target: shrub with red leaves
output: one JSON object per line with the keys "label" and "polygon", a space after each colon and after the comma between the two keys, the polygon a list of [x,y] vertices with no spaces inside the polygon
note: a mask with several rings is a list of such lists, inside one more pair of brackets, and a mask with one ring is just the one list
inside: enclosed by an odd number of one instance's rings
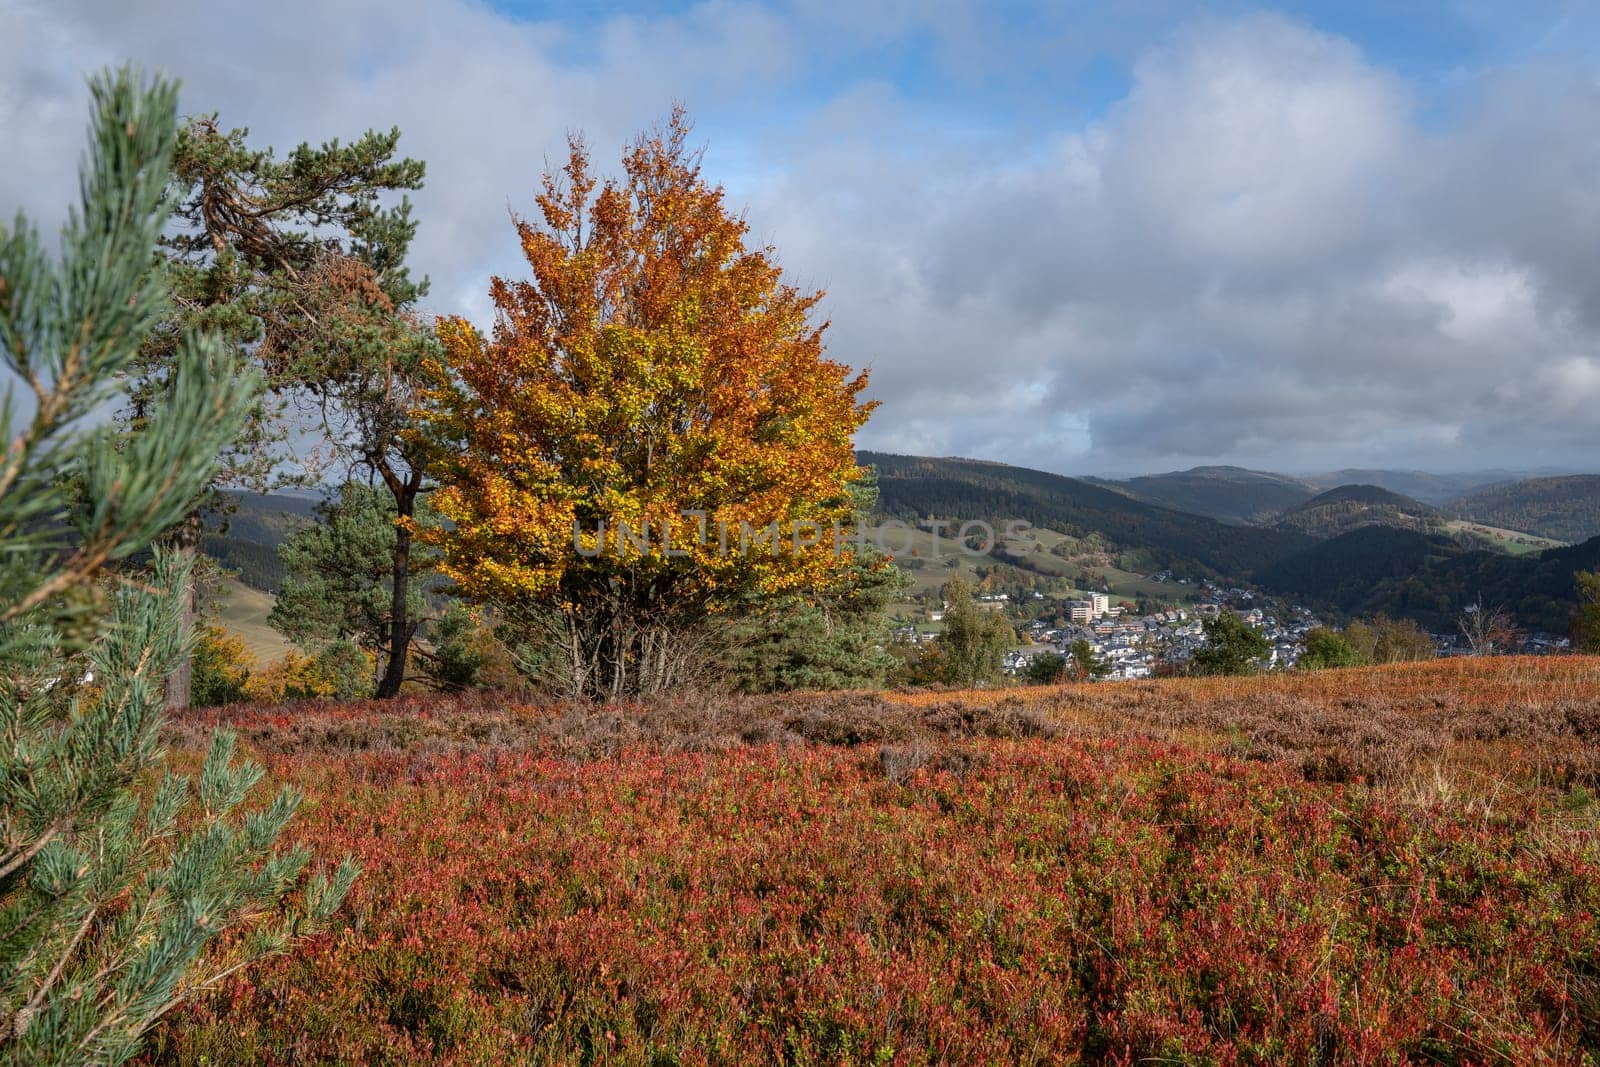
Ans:
{"label": "shrub with red leaves", "polygon": [[[1578,722],[1504,699],[1499,714],[1471,693],[1479,674],[1433,674],[1432,694],[1460,727],[1409,747],[1380,773],[1317,771],[1306,755],[1340,749],[1328,722],[1353,722],[1384,700],[1394,728],[1428,721],[1418,684],[1365,671],[1320,693],[1304,684],[1059,689],[1026,706],[1010,698],[946,693],[927,700],[856,696],[598,709],[521,707],[485,698],[368,708],[235,709],[225,714],[309,800],[295,831],[322,854],[354,853],[365,866],[340,929],[249,973],[164,1027],[146,1055],[154,1063],[1062,1063],[1566,1063],[1592,1061],[1600,1048],[1600,834],[1583,783],[1546,772],[1557,750],[1576,758],[1594,743]],[[1253,706],[1244,738],[1220,718],[1226,702]],[[1539,699],[1576,708],[1596,690],[1577,688]],[[1117,689],[1128,694],[1121,727],[1111,718]],[[1351,751],[1382,747],[1375,732]]]}

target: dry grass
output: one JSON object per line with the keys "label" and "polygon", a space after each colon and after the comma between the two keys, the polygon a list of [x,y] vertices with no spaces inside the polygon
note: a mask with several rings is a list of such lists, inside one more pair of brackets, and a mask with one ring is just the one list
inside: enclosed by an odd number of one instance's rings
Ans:
{"label": "dry grass", "polygon": [[527,702],[509,694],[410,697],[388,703],[245,705],[190,715],[175,726],[175,740],[194,747],[214,725],[230,725],[263,754],[292,757],[392,750],[423,754],[518,750],[575,759],[610,758],[627,749],[666,753],[724,751],[747,745],[936,745],[982,738],[1123,737],[1156,740],[1296,767],[1311,781],[1401,783],[1420,773],[1441,773],[1595,789],[1600,780],[1600,658],[1528,658],[1447,661],[1309,674],[956,691],[814,694],[756,697],[692,694],[615,706]]}

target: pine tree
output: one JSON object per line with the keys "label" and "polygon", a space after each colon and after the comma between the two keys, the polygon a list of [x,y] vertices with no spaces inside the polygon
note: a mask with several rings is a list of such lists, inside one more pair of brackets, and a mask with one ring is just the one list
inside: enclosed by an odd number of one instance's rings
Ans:
{"label": "pine tree", "polygon": [[[300,647],[315,653],[335,642],[350,641],[375,656],[387,648],[394,630],[393,560],[398,529],[395,503],[389,491],[351,482],[342,487],[338,498],[318,504],[315,523],[291,535],[278,549],[286,571],[284,581],[268,623]],[[428,572],[426,558],[412,561],[401,590],[405,605],[401,625],[414,629],[422,619],[424,604],[421,576]]]}
{"label": "pine tree", "polygon": [[[887,609],[909,583],[902,573],[876,547],[864,540],[847,543],[852,555],[845,574],[827,586],[770,598],[757,597],[728,629],[732,680],[738,689],[749,692],[875,688],[881,686],[898,661],[891,651],[891,621]],[[854,507],[853,526],[859,529],[877,504],[876,472],[869,467],[851,490]]]}
{"label": "pine tree", "polygon": [[145,337],[166,315],[164,289],[150,268],[166,216],[162,206],[175,138],[176,88],[162,81],[143,88],[126,72],[93,81],[94,116],[78,206],[63,229],[61,254],[53,260],[25,218],[0,229],[0,345],[8,368],[31,394],[31,414],[9,393],[0,414],[0,652],[0,1064],[119,1064],[136,1053],[142,1034],[168,1010],[329,915],[355,877],[352,865],[306,883],[298,910],[280,907],[308,861],[303,850],[277,851],[273,844],[298,803],[287,789],[262,809],[238,812],[263,772],[233,758],[233,737],[218,733],[197,781],[159,772],[164,677],[189,649],[181,593],[190,578],[184,560],[159,549],[147,574],[103,577],[108,565],[126,562],[194,508],[214,474],[218,454],[238,433],[257,381],[217,341],[189,334],[175,340],[168,384],[132,432],[84,424],[113,401]]}
{"label": "pine tree", "polygon": [[[342,457],[380,477],[394,495],[401,515],[411,514],[424,481],[413,447],[400,439],[416,395],[410,377],[433,347],[433,333],[414,322],[407,310],[426,290],[426,281],[411,278],[404,259],[416,229],[409,202],[385,209],[383,195],[420,187],[425,169],[419,160],[394,158],[400,131],[370,131],[351,143],[302,144],[284,158],[247,145],[248,130],[219,128],[216,114],[190,119],[177,134],[170,192],[177,226],[162,239],[165,274],[174,297],[168,317],[145,338],[131,412],[136,424],[145,405],[166,386],[178,339],[194,328],[211,331],[239,353],[250,352],[267,374],[270,400],[255,409],[227,448],[220,484],[270,488],[280,475],[280,445],[290,400],[308,402]],[[382,696],[397,693],[414,624],[406,620],[403,594],[392,606],[395,617]],[[196,513],[171,538],[180,552],[195,553],[201,526]],[[187,660],[167,686],[170,708],[189,703]],[[410,532],[400,531],[390,566],[406,586]]]}

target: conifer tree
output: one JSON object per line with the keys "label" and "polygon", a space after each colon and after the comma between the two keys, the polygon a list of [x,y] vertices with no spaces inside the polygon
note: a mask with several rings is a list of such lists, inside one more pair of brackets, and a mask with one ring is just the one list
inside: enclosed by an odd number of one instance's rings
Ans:
{"label": "conifer tree", "polygon": [[281,907],[308,861],[304,851],[274,848],[299,799],[286,789],[262,809],[239,811],[262,771],[233,757],[233,737],[218,733],[197,780],[159,772],[164,678],[189,648],[181,594],[189,578],[185,560],[158,549],[148,574],[105,576],[106,568],[144,549],[194,508],[214,475],[218,453],[237,436],[258,382],[221,343],[191,333],[174,339],[169,381],[133,431],[84,424],[113,401],[146,336],[166,315],[165,292],[152,268],[175,137],[176,88],[160,81],[144,88],[127,72],[93,81],[94,116],[78,206],[63,229],[60,255],[52,259],[24,217],[0,229],[0,350],[25,399],[8,392],[0,414],[0,767],[0,1064],[116,1064],[133,1056],[145,1031],[165,1012],[328,916],[356,874],[348,863],[331,878],[310,879],[296,909]]}
{"label": "conifer tree", "polygon": [[[337,498],[318,504],[315,523],[294,533],[278,548],[286,576],[268,621],[278,631],[306,651],[317,652],[336,642],[353,641],[360,649],[378,656],[388,647],[394,631],[393,563],[399,530],[394,499],[387,490],[348,481]],[[427,556],[412,561],[402,585],[404,596],[403,625],[414,629],[422,619],[425,604],[421,576],[429,573]]]}
{"label": "conifer tree", "polygon": [[[847,569],[828,584],[776,597],[753,597],[746,614],[728,628],[732,681],[737,689],[753,692],[880,687],[896,664],[891,645],[889,606],[908,584],[906,577],[868,539],[860,538],[853,545]],[[850,489],[854,505],[852,525],[859,531],[876,506],[878,496],[876,470],[868,467]]]}
{"label": "conifer tree", "polygon": [[[401,440],[416,390],[408,384],[434,342],[431,330],[421,328],[407,309],[426,291],[426,280],[412,279],[404,260],[417,227],[407,200],[385,208],[384,194],[421,187],[424,165],[415,159],[395,158],[400,131],[369,131],[351,143],[301,144],[284,158],[248,145],[246,129],[223,130],[213,114],[189,120],[177,134],[171,191],[177,227],[162,239],[167,279],[174,297],[168,318],[145,339],[133,409],[135,414],[166,384],[177,339],[194,328],[212,331],[240,353],[249,351],[266,372],[271,401],[256,409],[226,451],[220,483],[268,489],[282,471],[277,448],[290,401],[309,401],[341,457],[381,479],[394,496],[399,514],[411,515],[424,483],[412,446]],[[398,576],[388,668],[379,695],[398,692],[414,622],[405,616],[410,532],[399,532],[390,566]],[[179,527],[173,543],[186,555],[195,552],[200,533],[197,514]],[[188,704],[187,662],[168,686],[169,707]]]}

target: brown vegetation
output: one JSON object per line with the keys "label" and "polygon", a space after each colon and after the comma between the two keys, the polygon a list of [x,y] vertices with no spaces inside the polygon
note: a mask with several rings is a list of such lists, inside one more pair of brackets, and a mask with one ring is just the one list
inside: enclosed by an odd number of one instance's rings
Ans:
{"label": "brown vegetation", "polygon": [[1298,767],[1310,780],[1392,782],[1439,764],[1589,787],[1600,778],[1600,659],[1503,658],[1444,661],[1310,674],[971,690],[747,696],[683,694],[605,706],[579,702],[531,703],[510,693],[473,692],[448,696],[412,696],[390,702],[247,704],[188,714],[174,726],[176,740],[194,747],[214,725],[229,725],[266,756],[303,756],[391,750],[422,754],[523,750],[573,759],[609,758],[625,750],[718,751],[751,744],[938,745],[980,738],[1125,737],[1170,741]]}

